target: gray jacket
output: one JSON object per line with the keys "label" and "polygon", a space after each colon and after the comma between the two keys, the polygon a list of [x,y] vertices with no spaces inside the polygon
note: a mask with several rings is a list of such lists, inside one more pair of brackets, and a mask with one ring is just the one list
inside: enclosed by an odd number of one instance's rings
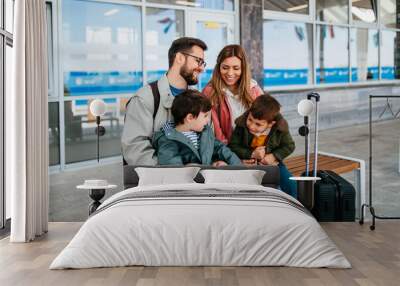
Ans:
{"label": "gray jacket", "polygon": [[134,94],[127,108],[125,121],[121,141],[123,157],[129,165],[157,165],[157,159],[154,148],[152,146],[152,139],[154,132],[159,130],[167,120],[172,120],[171,108],[174,97],[171,92],[169,83],[166,74],[158,80],[158,87],[160,94],[160,104],[155,118],[153,122],[154,100],[150,85],[145,85]]}

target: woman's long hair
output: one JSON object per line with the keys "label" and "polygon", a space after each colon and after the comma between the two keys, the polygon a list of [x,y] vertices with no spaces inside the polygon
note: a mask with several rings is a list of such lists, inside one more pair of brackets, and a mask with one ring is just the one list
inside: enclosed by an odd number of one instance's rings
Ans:
{"label": "woman's long hair", "polygon": [[241,63],[241,76],[239,80],[239,84],[238,89],[240,100],[245,107],[249,109],[252,102],[252,99],[250,91],[251,78],[251,74],[248,62],[247,57],[243,48],[239,45],[226,45],[220,52],[217,58],[217,62],[214,69],[211,81],[212,92],[210,98],[211,102],[213,106],[218,106],[224,99],[225,94],[222,88],[227,88],[221,76],[220,69],[222,62],[226,59],[230,57],[236,57],[240,59]]}

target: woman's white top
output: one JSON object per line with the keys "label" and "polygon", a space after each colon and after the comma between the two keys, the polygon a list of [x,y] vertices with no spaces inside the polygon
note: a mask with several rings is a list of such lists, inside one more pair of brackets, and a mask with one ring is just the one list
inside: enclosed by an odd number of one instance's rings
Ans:
{"label": "woman's white top", "polygon": [[228,101],[228,103],[231,109],[231,118],[232,128],[234,129],[236,125],[235,122],[236,119],[243,114],[246,110],[246,108],[242,103],[239,98],[239,96],[237,93],[236,95],[232,93],[229,89],[224,89],[225,95]]}

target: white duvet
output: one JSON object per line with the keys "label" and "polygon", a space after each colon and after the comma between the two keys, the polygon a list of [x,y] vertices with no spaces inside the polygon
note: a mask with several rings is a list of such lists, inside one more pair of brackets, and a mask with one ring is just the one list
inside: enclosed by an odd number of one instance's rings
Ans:
{"label": "white duvet", "polygon": [[[262,186],[230,184],[194,184],[137,187],[129,189],[112,196],[101,205],[98,212],[87,220],[72,240],[51,264],[49,269],[105,267],[136,265],[156,266],[275,266],[350,268],[350,264],[313,217],[294,205],[283,202],[298,202],[280,191]],[[123,197],[139,192],[154,191],[164,192],[169,190],[194,191],[202,192],[213,191],[263,191],[283,200],[246,197],[198,197],[146,198],[117,201]]]}

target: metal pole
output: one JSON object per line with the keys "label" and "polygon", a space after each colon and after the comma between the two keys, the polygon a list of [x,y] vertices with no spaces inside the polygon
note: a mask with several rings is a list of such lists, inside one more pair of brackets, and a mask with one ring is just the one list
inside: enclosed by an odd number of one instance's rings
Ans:
{"label": "metal pole", "polygon": [[305,143],[306,161],[306,171],[305,176],[309,177],[309,172],[310,156],[309,139],[310,133],[308,127],[308,117],[306,116],[304,120],[305,126],[306,131],[307,129],[307,133],[305,137]]}
{"label": "metal pole", "polygon": [[318,150],[318,143],[317,145],[318,137],[318,103],[320,99],[320,95],[319,94],[315,92],[312,92],[307,95],[307,99],[310,100],[313,98],[315,99],[315,133],[314,152],[314,157],[313,176],[316,177],[317,175],[317,170]]}
{"label": "metal pole", "polygon": [[370,94],[369,99],[369,205],[371,208],[372,204],[372,98]]}
{"label": "metal pole", "polygon": [[99,138],[100,134],[99,136],[100,130],[99,126],[100,124],[100,116],[96,116],[97,130],[96,128],[97,140],[97,160],[99,163]]}
{"label": "metal pole", "polygon": [[314,167],[313,176],[316,177],[317,177],[317,169],[318,151],[318,102],[316,99],[315,110],[315,132],[314,149]]}
{"label": "metal pole", "polygon": [[97,131],[97,160],[99,163],[99,134]]}

